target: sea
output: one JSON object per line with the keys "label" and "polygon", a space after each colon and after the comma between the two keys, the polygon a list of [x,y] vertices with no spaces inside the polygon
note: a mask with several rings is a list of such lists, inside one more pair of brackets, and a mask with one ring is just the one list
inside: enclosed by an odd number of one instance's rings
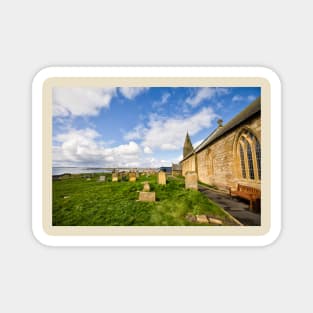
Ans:
{"label": "sea", "polygon": [[96,173],[110,173],[113,171],[106,169],[102,168],[98,168],[80,167],[53,167],[52,170],[52,175],[61,175],[66,173],[75,174]]}

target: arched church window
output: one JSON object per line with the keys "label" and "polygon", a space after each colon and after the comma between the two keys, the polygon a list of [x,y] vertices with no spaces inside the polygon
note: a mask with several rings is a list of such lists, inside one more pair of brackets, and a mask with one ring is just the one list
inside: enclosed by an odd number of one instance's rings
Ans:
{"label": "arched church window", "polygon": [[245,178],[246,178],[245,160],[244,159],[244,151],[242,145],[243,144],[238,145],[240,146],[240,159],[241,167],[242,177]]}
{"label": "arched church window", "polygon": [[247,140],[247,154],[249,170],[250,179],[254,179],[255,175],[254,177],[254,171],[253,160],[251,146],[249,142]]}
{"label": "arched church window", "polygon": [[259,141],[253,133],[245,129],[241,134],[238,141],[238,147],[239,161],[241,169],[241,175],[243,179],[257,180],[261,180],[261,147]]}
{"label": "arched church window", "polygon": [[261,146],[258,140],[257,140],[255,144],[256,158],[257,159],[258,173],[259,179],[261,179]]}

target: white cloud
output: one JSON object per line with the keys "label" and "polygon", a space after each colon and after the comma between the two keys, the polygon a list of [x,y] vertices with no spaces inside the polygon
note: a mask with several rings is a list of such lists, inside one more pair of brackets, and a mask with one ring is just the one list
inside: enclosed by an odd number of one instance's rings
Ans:
{"label": "white cloud", "polygon": [[140,94],[148,90],[150,88],[144,87],[120,87],[119,90],[124,97],[131,100],[138,96]]}
{"label": "white cloud", "polygon": [[163,105],[167,103],[169,98],[170,98],[171,94],[169,93],[164,93],[161,98],[160,100],[156,101],[154,101],[152,105],[153,109],[157,109],[158,112],[161,112],[163,109]]}
{"label": "white cloud", "polygon": [[140,167],[145,167],[149,168],[149,167],[153,168],[157,168],[161,166],[171,166],[172,162],[171,160],[158,159],[151,157],[149,158],[143,158],[141,163]]}
{"label": "white cloud", "polygon": [[198,88],[195,94],[187,98],[186,101],[189,104],[193,107],[195,107],[199,105],[203,100],[209,100],[218,95],[221,95],[229,93],[229,90],[226,88],[206,87],[202,88]]}
{"label": "white cloud", "polygon": [[75,129],[72,129],[65,133],[59,134],[54,137],[54,142],[56,143],[53,147],[53,166],[82,166],[117,167],[151,167],[156,168],[163,165],[168,166],[171,164],[171,160],[162,160],[151,156],[152,150],[148,146],[143,149],[134,141],[130,141],[126,144],[113,147],[107,147],[104,143],[104,141],[100,141],[101,137],[95,130],[88,128],[79,130]]}
{"label": "white cloud", "polygon": [[232,97],[232,101],[234,102],[238,102],[247,101],[251,102],[256,99],[256,97],[252,95],[250,95],[246,97],[240,95],[236,95]]}
{"label": "white cloud", "polygon": [[137,166],[140,162],[140,157],[141,149],[138,144],[131,140],[128,144],[125,144],[110,148],[105,147],[102,142],[98,142],[97,139],[101,137],[95,130],[87,128],[87,129],[80,130],[72,129],[66,133],[63,133],[55,136],[54,141],[59,144],[53,147],[53,161],[54,165],[65,166],[92,166],[92,165],[112,167],[119,166]]}
{"label": "white cloud", "polygon": [[[181,156],[170,160],[158,159],[150,155],[152,154],[152,150],[150,146],[146,146],[142,149],[139,144],[133,141],[129,141],[127,144],[110,147],[105,146],[104,142],[100,141],[101,137],[95,130],[89,128],[80,130],[72,129],[67,132],[59,134],[54,137],[54,142],[56,143],[53,147],[53,166],[88,166],[111,167],[149,167],[170,166],[173,161],[177,163],[181,160]],[[180,148],[185,135],[185,130],[183,130],[177,144],[169,143],[165,143],[160,145],[164,150]]]}
{"label": "white cloud", "polygon": [[173,163],[178,164],[179,164],[179,162],[183,159],[183,155],[182,152],[179,156],[174,159],[173,158]]}
{"label": "white cloud", "polygon": [[239,95],[236,95],[232,97],[232,101],[235,102],[243,101],[244,99],[244,97]]}
{"label": "white cloud", "polygon": [[145,127],[141,124],[139,124],[131,131],[125,134],[124,137],[125,140],[139,140],[143,138],[144,134],[146,131]]}
{"label": "white cloud", "polygon": [[223,108],[224,106],[222,102],[218,102],[217,104],[216,102],[216,108],[219,109]]}
{"label": "white cloud", "polygon": [[116,88],[75,88],[61,87],[57,87],[53,89],[53,116],[58,116],[63,117],[71,115],[75,116],[94,115],[92,116],[98,115],[100,110],[103,108],[108,108],[110,104],[112,98],[116,93]]}
{"label": "white cloud", "polygon": [[150,147],[145,147],[144,149],[144,153],[147,154],[152,154],[153,152]]}
{"label": "white cloud", "polygon": [[163,104],[167,103],[167,102],[170,96],[170,93],[165,93],[162,95],[161,102],[160,100],[161,104]]}
{"label": "white cloud", "polygon": [[190,135],[194,135],[204,128],[208,128],[211,126],[212,122],[217,116],[212,108],[208,107],[187,118],[177,117],[168,118],[157,115],[156,114],[150,115],[150,119],[146,128],[141,125],[126,135],[127,138],[133,138],[139,128],[141,131],[141,145],[144,147],[149,147],[152,149],[157,148],[163,150],[176,150],[182,148],[187,129]]}
{"label": "white cloud", "polygon": [[203,141],[205,138],[202,139],[194,143],[193,146],[195,148],[199,146]]}

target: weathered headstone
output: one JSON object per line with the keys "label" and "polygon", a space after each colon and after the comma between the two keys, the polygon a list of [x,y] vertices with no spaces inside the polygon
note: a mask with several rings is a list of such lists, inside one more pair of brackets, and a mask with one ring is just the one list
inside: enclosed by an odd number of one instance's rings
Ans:
{"label": "weathered headstone", "polygon": [[188,189],[198,190],[198,176],[196,172],[187,172],[185,176],[185,188]]}
{"label": "weathered headstone", "polygon": [[112,173],[112,182],[118,182],[118,173]]}
{"label": "weathered headstone", "polygon": [[166,173],[162,171],[161,170],[158,174],[158,184],[165,185],[166,185]]}
{"label": "weathered headstone", "polygon": [[106,180],[106,176],[99,176],[99,181],[101,182],[105,182]]}
{"label": "weathered headstone", "polygon": [[206,215],[196,215],[196,221],[199,223],[209,223],[209,221]]}
{"label": "weathered headstone", "polygon": [[155,192],[149,192],[141,191],[143,192],[139,192],[139,201],[155,202],[156,201],[156,197]]}
{"label": "weathered headstone", "polygon": [[130,172],[129,175],[129,181],[131,182],[135,182],[136,180],[136,173],[134,172]]}
{"label": "weathered headstone", "polygon": [[150,190],[150,186],[149,182],[144,182],[143,191],[145,192],[149,192]]}

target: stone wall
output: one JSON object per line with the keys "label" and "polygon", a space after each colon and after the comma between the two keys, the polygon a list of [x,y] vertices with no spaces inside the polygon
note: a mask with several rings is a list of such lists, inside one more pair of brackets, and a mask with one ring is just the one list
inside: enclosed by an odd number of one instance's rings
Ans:
{"label": "stone wall", "polygon": [[172,175],[175,176],[182,176],[182,171],[180,170],[172,170]]}
{"label": "stone wall", "polygon": [[187,171],[193,171],[197,170],[199,181],[203,182],[207,184],[214,185],[221,189],[228,189],[229,187],[236,188],[237,184],[240,183],[255,187],[260,188],[260,181],[256,180],[242,179],[241,174],[241,170],[236,148],[238,136],[243,129],[246,128],[250,129],[260,141],[261,139],[261,121],[260,116],[258,117],[251,118],[243,124],[222,136],[216,141],[197,153],[196,156],[192,156],[182,162],[182,173],[184,177]]}
{"label": "stone wall", "polygon": [[182,166],[182,175],[185,176],[186,172],[191,171],[196,171],[195,155],[193,155],[191,156],[187,159],[183,161]]}

